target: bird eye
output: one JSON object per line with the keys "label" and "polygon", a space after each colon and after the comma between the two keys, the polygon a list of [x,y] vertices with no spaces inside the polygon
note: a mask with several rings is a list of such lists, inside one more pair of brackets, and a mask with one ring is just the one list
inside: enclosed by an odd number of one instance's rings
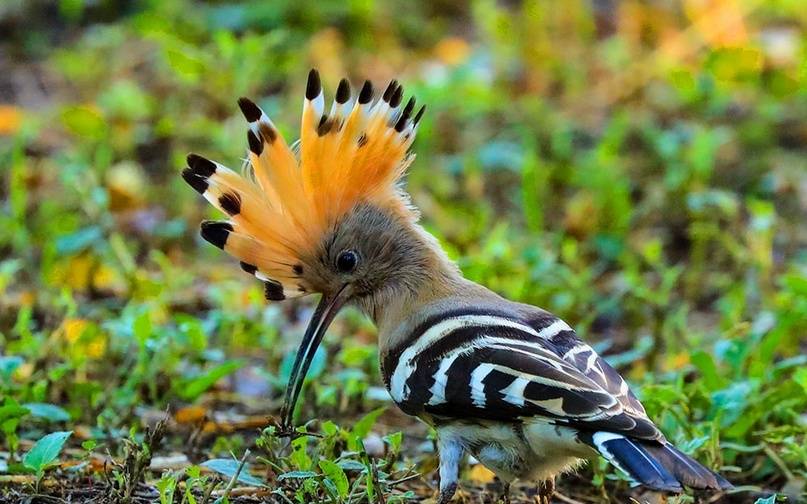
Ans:
{"label": "bird eye", "polygon": [[358,262],[358,256],[353,250],[347,250],[340,253],[336,261],[336,266],[339,272],[344,273],[348,273],[352,272],[355,268]]}

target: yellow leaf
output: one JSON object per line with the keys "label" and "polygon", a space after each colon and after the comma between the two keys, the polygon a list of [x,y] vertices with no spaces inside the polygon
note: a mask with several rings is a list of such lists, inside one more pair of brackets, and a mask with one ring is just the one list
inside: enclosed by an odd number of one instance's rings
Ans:
{"label": "yellow leaf", "polygon": [[24,291],[20,293],[19,301],[21,305],[26,306],[31,306],[35,303],[36,299],[36,293],[33,291]]}
{"label": "yellow leaf", "polygon": [[89,254],[82,254],[72,257],[67,261],[59,261],[54,267],[51,274],[51,282],[60,287],[67,286],[74,290],[83,291],[89,286],[90,280],[90,272],[94,265],[95,261]]}
{"label": "yellow leaf", "polygon": [[476,464],[470,469],[469,474],[469,479],[476,483],[481,484],[486,484],[491,482],[495,479],[495,474],[481,464]]}
{"label": "yellow leaf", "polygon": [[435,46],[434,50],[435,56],[443,62],[449,65],[457,65],[463,63],[468,57],[471,51],[469,44],[464,39],[457,37],[449,37],[443,39]]}
{"label": "yellow leaf", "polygon": [[730,46],[741,46],[748,43],[748,34],[745,23],[746,10],[738,0],[685,0],[684,8],[694,27],[708,44],[713,47]]}
{"label": "yellow leaf", "polygon": [[80,318],[67,318],[62,323],[57,333],[68,345],[71,355],[80,356],[83,358],[98,359],[105,355],[107,344],[107,339],[106,334],[99,329],[94,323],[88,320]]}
{"label": "yellow leaf", "polygon": [[66,341],[72,344],[76,343],[89,325],[91,323],[85,319],[75,318],[68,318],[63,321],[61,334]]}
{"label": "yellow leaf", "polygon": [[685,366],[690,363],[689,354],[686,352],[682,352],[672,356],[668,361],[668,368],[671,370],[677,370],[681,369]]}
{"label": "yellow leaf", "polygon": [[118,290],[122,289],[122,281],[117,271],[104,264],[100,264],[95,270],[93,276],[93,284],[95,288],[100,289]]}
{"label": "yellow leaf", "polygon": [[174,415],[176,422],[182,424],[194,424],[204,419],[207,415],[207,409],[201,406],[187,406],[189,407],[180,408]]}
{"label": "yellow leaf", "polygon": [[141,168],[138,164],[131,162],[124,162],[116,165],[107,172],[106,181],[110,197],[110,208],[115,212],[139,207],[143,205],[146,192],[146,187],[147,183]]}
{"label": "yellow leaf", "polygon": [[20,109],[12,105],[0,105],[0,135],[11,135],[18,131],[21,124],[23,115]]}
{"label": "yellow leaf", "polygon": [[34,364],[26,362],[21,365],[15,370],[13,375],[14,379],[21,381],[27,380],[32,374],[34,370]]}
{"label": "yellow leaf", "polygon": [[86,345],[86,354],[88,358],[95,359],[99,359],[105,355],[106,345],[106,339],[103,333],[97,333],[99,334]]}
{"label": "yellow leaf", "polygon": [[598,224],[596,205],[593,196],[587,191],[581,190],[571,197],[567,199],[564,218],[564,227],[569,234],[581,239],[590,235],[596,228]]}

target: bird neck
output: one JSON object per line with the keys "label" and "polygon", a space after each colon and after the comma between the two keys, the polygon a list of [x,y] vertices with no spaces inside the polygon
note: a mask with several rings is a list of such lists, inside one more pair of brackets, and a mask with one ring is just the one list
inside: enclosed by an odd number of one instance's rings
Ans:
{"label": "bird neck", "polygon": [[415,222],[402,227],[401,231],[416,251],[417,260],[407,266],[408,275],[405,283],[396,285],[388,289],[384,289],[360,303],[361,308],[374,322],[379,332],[379,347],[382,352],[397,343],[396,328],[406,324],[414,315],[421,312],[428,306],[439,304],[450,303],[452,299],[495,296],[492,292],[477,284],[464,278],[458,267],[448,257],[435,238]]}

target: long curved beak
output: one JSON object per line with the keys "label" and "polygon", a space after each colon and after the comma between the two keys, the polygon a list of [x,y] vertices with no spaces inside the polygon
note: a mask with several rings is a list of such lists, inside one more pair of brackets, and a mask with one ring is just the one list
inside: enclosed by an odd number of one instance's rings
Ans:
{"label": "long curved beak", "polygon": [[294,410],[306,376],[315,353],[322,340],[327,329],[334,318],[350,297],[350,287],[346,284],[333,295],[323,295],[308,325],[294,362],[285,394],[285,398],[281,413],[283,428],[291,430]]}

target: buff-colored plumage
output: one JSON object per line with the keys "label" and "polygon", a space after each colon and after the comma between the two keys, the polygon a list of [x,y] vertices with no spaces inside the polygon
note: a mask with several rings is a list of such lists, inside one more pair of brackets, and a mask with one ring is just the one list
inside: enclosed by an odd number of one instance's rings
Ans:
{"label": "buff-colored plumage", "polygon": [[[393,81],[382,96],[373,101],[371,84],[367,81],[356,99],[351,99],[349,86],[346,80],[341,81],[330,111],[324,112],[325,100],[317,72],[310,72],[303,109],[299,144],[295,153],[266,114],[251,101],[243,98],[238,101],[249,123],[249,171],[253,176],[244,177],[218,164],[197,156],[191,156],[183,177],[215,206],[230,216],[228,223],[210,223],[203,227],[203,236],[240,260],[244,268],[264,280],[282,284],[282,298],[304,294],[308,290],[298,273],[307,257],[311,257],[324,236],[347,212],[364,202],[401,214],[411,213],[405,197],[396,187],[413,157],[408,151],[414,139],[423,108],[413,118],[414,98],[402,107],[402,87]],[[217,241],[216,229],[227,226],[226,238]]]}

